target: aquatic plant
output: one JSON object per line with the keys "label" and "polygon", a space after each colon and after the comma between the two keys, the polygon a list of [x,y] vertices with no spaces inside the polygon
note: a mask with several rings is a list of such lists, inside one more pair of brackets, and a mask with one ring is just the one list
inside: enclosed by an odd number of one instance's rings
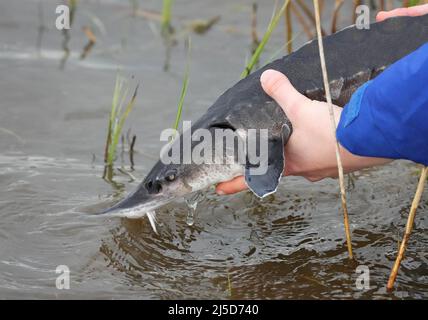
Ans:
{"label": "aquatic plant", "polygon": [[165,36],[170,35],[172,30],[171,19],[171,15],[173,0],[163,0],[162,12],[161,25],[161,31],[163,36]]}
{"label": "aquatic plant", "polygon": [[290,0],[286,0],[283,5],[277,13],[273,15],[272,19],[271,19],[267,29],[261,41],[251,58],[249,62],[246,66],[244,71],[241,74],[241,78],[244,78],[250,74],[252,70],[259,60],[260,56],[264,49],[267,43],[270,38],[273,31],[276,27],[280,19],[283,15],[286,9],[290,2]]}
{"label": "aquatic plant", "polygon": [[292,39],[293,35],[293,31],[291,15],[291,5],[288,5],[285,11],[285,15],[284,16],[285,20],[286,34],[286,38],[287,50],[288,54],[292,53],[293,49],[293,43]]}
{"label": "aquatic plant", "polygon": [[[63,70],[70,54],[69,44],[71,36],[70,35],[70,30],[72,29],[67,29],[65,27],[62,31],[63,37],[62,45],[62,49],[64,52],[64,54],[60,62],[60,69]],[[70,28],[72,27],[74,21],[77,8],[78,0],[68,0],[69,12],[69,16]]]}
{"label": "aquatic plant", "polygon": [[185,70],[183,78],[182,87],[180,96],[177,109],[176,117],[173,128],[178,131],[179,122],[181,118],[184,101],[187,91],[189,79],[190,60],[191,46],[191,40],[192,39],[188,38],[187,45],[187,61]]}
{"label": "aquatic plant", "polygon": [[260,41],[257,32],[257,11],[258,7],[257,3],[254,2],[252,6],[251,23],[251,40],[252,38],[251,47],[251,54],[252,56],[255,52],[260,43]]}
{"label": "aquatic plant", "polygon": [[171,49],[174,43],[172,36],[174,32],[174,30],[171,24],[171,12],[172,8],[173,0],[163,0],[162,8],[161,23],[161,35],[164,41],[166,52],[165,60],[164,65],[164,71],[169,71],[169,66],[171,53]]}
{"label": "aquatic plant", "polygon": [[421,2],[421,0],[408,0],[407,3],[408,1],[407,6],[409,7],[419,5]]}
{"label": "aquatic plant", "polygon": [[337,29],[337,22],[339,14],[339,12],[341,8],[344,3],[344,0],[336,0],[335,3],[332,19],[331,24],[331,34],[335,33]]}
{"label": "aquatic plant", "polygon": [[191,30],[195,33],[200,35],[204,34],[211,29],[213,25],[214,25],[220,20],[220,16],[218,15],[206,20],[200,19],[193,20],[189,25],[190,30]]}
{"label": "aquatic plant", "polygon": [[110,181],[112,177],[112,167],[115,160],[117,147],[124,124],[135,104],[138,89],[138,85],[137,85],[131,98],[125,105],[125,102],[129,93],[130,86],[128,80],[118,74],[116,78],[115,86],[112,100],[112,104],[109,119],[105,149],[104,158],[106,168],[103,178],[107,177]]}
{"label": "aquatic plant", "polygon": [[80,57],[81,60],[85,59],[92,49],[93,47],[96,43],[97,39],[91,27],[87,26],[85,26],[84,28],[83,26],[83,31],[88,39],[88,41],[86,45],[85,45],[81,54]]}
{"label": "aquatic plant", "polygon": [[[301,0],[297,0],[296,2],[298,6],[302,11],[303,13],[313,25],[315,28],[316,26],[316,20],[314,15],[312,12],[312,11],[305,2]],[[321,25],[321,33],[323,36],[327,34],[326,33],[325,30],[324,30]],[[321,6],[320,8],[320,17],[321,15]]]}
{"label": "aquatic plant", "polygon": [[292,12],[297,19],[298,23],[299,22],[307,36],[308,39],[312,39],[314,35],[309,24],[305,19],[304,17],[296,7],[293,3],[290,3],[290,7]]}
{"label": "aquatic plant", "polygon": [[70,27],[74,18],[74,14],[77,8],[78,0],[69,0],[68,3],[68,5],[70,9]]}
{"label": "aquatic plant", "polygon": [[419,205],[423,191],[424,191],[428,175],[428,167],[424,166],[421,173],[418,184],[416,192],[413,200],[411,206],[404,234],[403,239],[399,247],[399,250],[387,284],[387,289],[392,290],[396,279],[401,262],[404,256],[408,241],[410,237],[413,227],[415,217],[417,209]]}
{"label": "aquatic plant", "polygon": [[329,108],[329,114],[331,121],[332,133],[335,138],[335,151],[338,171],[340,192],[341,194],[341,200],[343,212],[346,237],[349,257],[351,259],[353,259],[352,243],[351,238],[351,233],[349,223],[344,177],[342,162],[339,149],[339,144],[337,140],[336,133],[336,122],[334,116],[332,100],[329,84],[328,76],[324,52],[321,26],[320,17],[320,9],[318,0],[313,0],[315,12],[317,35],[320,59],[326,98]]}
{"label": "aquatic plant", "polygon": [[[401,243],[399,246],[399,250],[395,261],[388,280],[387,287],[388,290],[392,290],[398,273],[401,262],[403,260],[408,241],[410,237],[413,227],[416,212],[420,202],[422,194],[425,188],[426,182],[428,178],[428,167],[424,166],[421,171],[419,180],[416,192],[413,200],[411,206],[408,218],[406,225],[405,232]],[[403,1],[403,6],[411,7],[422,3],[428,3],[427,1],[413,0],[409,0],[407,1]]]}

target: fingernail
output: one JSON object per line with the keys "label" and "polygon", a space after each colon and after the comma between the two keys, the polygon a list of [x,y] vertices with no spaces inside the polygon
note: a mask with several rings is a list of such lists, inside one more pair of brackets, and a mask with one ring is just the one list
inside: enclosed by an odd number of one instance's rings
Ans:
{"label": "fingernail", "polygon": [[260,82],[263,84],[266,83],[268,76],[269,78],[268,70],[266,71],[264,71],[261,76],[260,78]]}
{"label": "fingernail", "polygon": [[269,77],[273,76],[275,74],[275,70],[271,69],[269,69],[264,71],[263,71],[262,75],[260,77],[260,81],[263,85],[264,84],[268,81]]}
{"label": "fingernail", "polygon": [[221,195],[219,196],[225,195],[225,192],[222,190],[218,190],[216,191],[217,195]]}

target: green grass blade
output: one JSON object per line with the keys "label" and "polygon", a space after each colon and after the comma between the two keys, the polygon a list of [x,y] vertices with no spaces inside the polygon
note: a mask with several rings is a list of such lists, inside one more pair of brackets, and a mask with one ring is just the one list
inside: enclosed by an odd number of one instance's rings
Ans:
{"label": "green grass blade", "polygon": [[414,6],[419,5],[421,1],[419,0],[410,0],[408,3],[408,7],[410,7]]}
{"label": "green grass blade", "polygon": [[265,64],[269,63],[276,59],[281,55],[283,55],[283,53],[288,46],[290,42],[294,42],[297,38],[303,34],[303,32],[302,31],[297,34],[294,34],[293,37],[278,49],[266,60],[265,59]]}
{"label": "green grass blade", "polygon": [[178,130],[179,123],[181,118],[184,101],[187,91],[189,79],[190,59],[191,45],[191,41],[189,37],[188,44],[187,62],[183,80],[183,81],[181,93],[178,105],[176,117],[175,122],[173,128],[176,130]]}
{"label": "green grass blade", "polygon": [[111,141],[114,123],[116,116],[117,105],[119,100],[121,88],[121,78],[119,74],[117,74],[113,93],[112,104],[109,117],[108,129],[104,155],[104,160],[106,164],[110,165],[112,164],[110,155],[111,153]]}
{"label": "green grass blade", "polygon": [[[109,163],[111,164],[113,163],[116,152],[117,147],[123,127],[125,121],[129,115],[135,104],[137,92],[138,92],[138,86],[137,86],[134,92],[133,96],[130,101],[127,105],[124,112],[120,115],[118,112],[117,116],[118,115],[115,119],[114,128],[112,134],[111,142],[111,146],[109,154]],[[126,94],[129,90],[125,90]],[[126,97],[126,95],[123,96]]]}
{"label": "green grass blade", "polygon": [[107,166],[112,166],[115,159],[116,150],[123,127],[125,121],[129,115],[135,104],[138,88],[137,86],[131,99],[124,108],[125,102],[129,92],[129,86],[128,81],[118,74],[116,78],[115,86],[113,95],[111,111],[110,112],[108,130],[105,152],[105,162]]}
{"label": "green grass blade", "polygon": [[171,15],[173,0],[163,0],[161,29],[162,34],[165,35],[169,33],[171,24]]}
{"label": "green grass blade", "polygon": [[283,5],[280,9],[274,16],[271,20],[265,33],[261,41],[250,60],[245,69],[241,74],[241,78],[244,78],[249,75],[259,59],[261,54],[263,51],[273,31],[276,27],[280,19],[284,14],[285,9],[286,9],[289,4],[290,0],[286,0]]}
{"label": "green grass blade", "polygon": [[118,74],[116,78],[115,86],[113,95],[111,111],[110,112],[110,128],[111,130],[116,116],[116,112],[119,101],[122,84],[122,80],[119,74]]}
{"label": "green grass blade", "polygon": [[129,115],[132,110],[134,106],[136,101],[136,97],[138,92],[139,85],[137,85],[135,89],[132,97],[130,101],[127,105],[118,122],[118,126],[117,124],[118,129],[117,138],[119,138],[121,132],[125,121]]}

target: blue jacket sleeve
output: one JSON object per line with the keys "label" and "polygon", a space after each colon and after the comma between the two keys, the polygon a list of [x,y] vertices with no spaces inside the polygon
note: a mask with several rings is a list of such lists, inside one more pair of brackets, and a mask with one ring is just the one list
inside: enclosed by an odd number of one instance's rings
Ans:
{"label": "blue jacket sleeve", "polygon": [[336,133],[340,144],[353,154],[362,156],[381,157],[395,159],[406,159],[428,165],[428,42],[417,50],[393,64],[377,77],[360,87],[353,95],[350,101],[343,110]]}

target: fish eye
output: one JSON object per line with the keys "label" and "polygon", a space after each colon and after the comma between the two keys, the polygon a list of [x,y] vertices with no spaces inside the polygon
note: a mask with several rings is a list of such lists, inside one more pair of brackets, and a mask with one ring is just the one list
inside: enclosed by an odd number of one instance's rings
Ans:
{"label": "fish eye", "polygon": [[175,180],[176,178],[176,174],[173,172],[169,173],[167,176],[166,174],[165,180],[169,182],[171,182]]}

